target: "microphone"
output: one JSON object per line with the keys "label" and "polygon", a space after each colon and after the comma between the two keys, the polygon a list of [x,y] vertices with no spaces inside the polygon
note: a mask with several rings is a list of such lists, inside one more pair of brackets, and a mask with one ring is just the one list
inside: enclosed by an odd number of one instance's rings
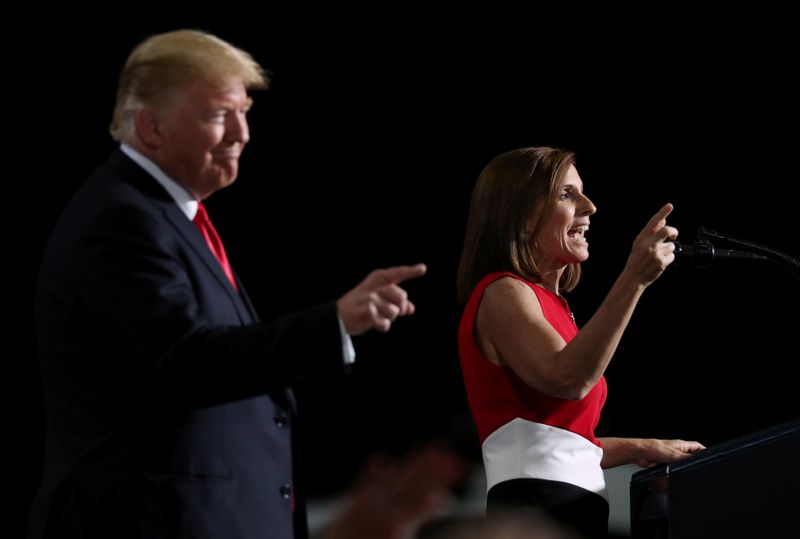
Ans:
{"label": "microphone", "polygon": [[708,268],[715,259],[739,259],[762,260],[769,260],[766,256],[756,253],[745,251],[726,249],[716,249],[712,243],[706,238],[698,238],[697,242],[693,245],[683,245],[678,241],[674,241],[675,247],[674,253],[677,261],[682,259],[691,260],[696,267],[703,268]]}

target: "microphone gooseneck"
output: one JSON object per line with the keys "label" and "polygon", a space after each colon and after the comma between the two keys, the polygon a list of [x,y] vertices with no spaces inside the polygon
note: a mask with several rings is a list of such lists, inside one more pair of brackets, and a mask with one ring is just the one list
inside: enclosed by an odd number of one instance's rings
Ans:
{"label": "microphone gooseneck", "polygon": [[[771,248],[753,242],[725,236],[715,231],[702,227],[698,231],[698,236],[694,245],[686,245],[674,240],[676,261],[685,260],[691,261],[692,265],[699,268],[709,268],[716,259],[734,259],[767,260],[781,265],[788,269],[796,278],[800,279],[800,262],[786,254]],[[715,247],[710,238],[722,240],[749,249],[747,250],[721,249]]]}

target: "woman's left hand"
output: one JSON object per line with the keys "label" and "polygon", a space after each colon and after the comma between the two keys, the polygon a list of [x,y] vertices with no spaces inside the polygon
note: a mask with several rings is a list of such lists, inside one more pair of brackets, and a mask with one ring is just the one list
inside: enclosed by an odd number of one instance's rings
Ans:
{"label": "woman's left hand", "polygon": [[696,452],[703,450],[706,447],[695,441],[687,441],[679,439],[668,440],[652,439],[641,439],[640,453],[634,463],[642,467],[651,467],[657,464],[676,462],[685,458]]}

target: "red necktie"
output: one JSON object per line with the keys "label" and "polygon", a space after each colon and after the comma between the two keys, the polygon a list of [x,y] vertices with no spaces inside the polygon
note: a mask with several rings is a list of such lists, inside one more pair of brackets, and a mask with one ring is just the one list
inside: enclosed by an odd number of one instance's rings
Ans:
{"label": "red necktie", "polygon": [[222,267],[223,270],[234,288],[238,291],[238,288],[222,242],[217,232],[209,219],[207,212],[202,202],[198,202],[197,212],[193,220],[194,223],[204,238],[211,251]]}

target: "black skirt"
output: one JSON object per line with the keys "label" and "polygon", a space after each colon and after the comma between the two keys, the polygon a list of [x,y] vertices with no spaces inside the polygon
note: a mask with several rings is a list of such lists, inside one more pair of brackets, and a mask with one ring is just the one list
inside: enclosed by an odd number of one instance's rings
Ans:
{"label": "black skirt", "polygon": [[608,502],[600,495],[569,483],[547,480],[527,478],[520,478],[499,483],[490,489],[487,495],[487,515],[520,511],[535,513],[544,516],[571,533],[577,533],[579,537],[587,539],[608,538],[608,519],[609,509]]}

